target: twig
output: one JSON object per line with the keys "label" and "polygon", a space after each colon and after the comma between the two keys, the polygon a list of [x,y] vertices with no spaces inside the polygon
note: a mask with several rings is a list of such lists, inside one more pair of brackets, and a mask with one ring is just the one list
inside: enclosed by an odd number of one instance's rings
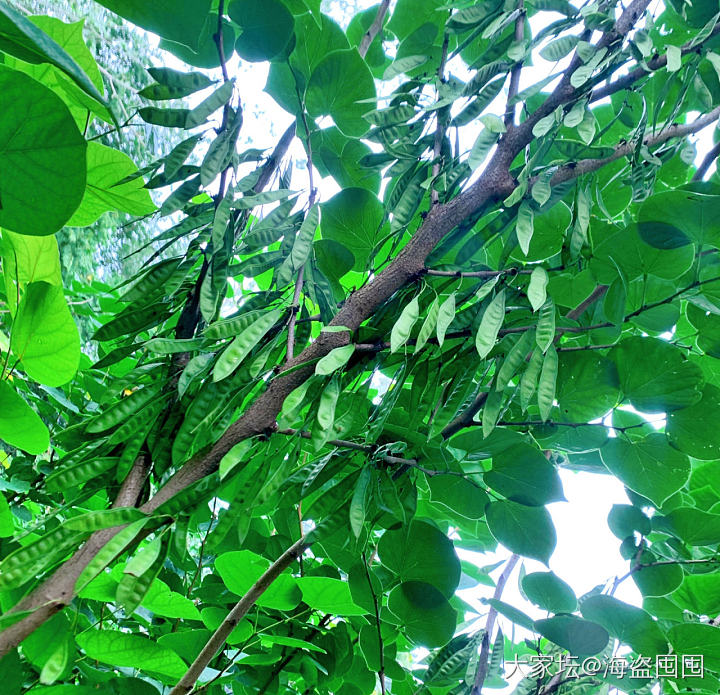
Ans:
{"label": "twig", "polygon": [[600,284],[593,290],[591,294],[576,307],[572,309],[566,314],[566,318],[573,320],[577,320],[586,310],[606,294],[609,286],[607,285]]}
{"label": "twig", "polygon": [[366,33],[363,36],[359,46],[358,51],[361,57],[365,58],[370,46],[375,38],[382,29],[386,15],[388,11],[390,3],[390,0],[382,0],[373,22]]}
{"label": "twig", "polygon": [[365,552],[362,555],[363,566],[373,602],[379,653],[379,668],[378,675],[381,691],[381,695],[385,695],[386,691],[385,676],[384,645],[381,630],[380,608],[377,597],[372,584],[369,568]]}
{"label": "twig", "polygon": [[[431,205],[437,205],[439,202],[439,194],[435,187],[435,179],[439,176],[441,169],[441,160],[442,146],[445,136],[447,115],[449,112],[449,107],[445,107],[438,110],[436,114],[437,123],[434,138],[432,171],[433,181],[430,192],[431,196]],[[441,56],[439,66],[437,71],[438,87],[438,95],[439,93],[439,86],[443,84],[445,80],[444,76],[445,66],[447,60],[449,40],[449,34],[445,31],[441,52]]]}
{"label": "twig", "polygon": [[[520,78],[523,65],[523,61],[518,61],[513,66],[510,73],[510,79],[504,121],[506,128],[511,128],[515,123],[516,107],[515,100],[519,90]],[[519,14],[515,21],[515,30],[514,39],[516,43],[520,43],[524,38],[525,15],[524,4],[524,0],[518,0],[517,10],[519,10]]]}
{"label": "twig", "polygon": [[[488,668],[490,652],[490,639],[493,632],[497,616],[497,611],[492,605],[488,613],[482,639],[481,648],[477,670],[473,687],[471,691],[471,695],[481,695],[484,682],[488,672]],[[505,567],[498,580],[493,595],[493,599],[500,600],[506,584],[515,566],[519,560],[519,555],[513,554],[508,560]]]}
{"label": "twig", "polygon": [[[357,443],[351,441],[334,439],[326,442],[333,446],[352,449],[370,454],[375,454],[377,450],[376,446]],[[400,465],[417,466],[417,460],[388,455],[380,455],[379,458],[387,463],[395,465]],[[290,436],[299,436],[306,439],[312,439],[311,432],[298,430],[290,428],[278,429],[275,433]]]}
{"label": "twig", "polygon": [[717,143],[709,150],[698,168],[692,178],[693,182],[702,181],[710,167],[713,164],[720,154],[720,143]]}
{"label": "twig", "polygon": [[[636,144],[629,142],[622,142],[616,146],[612,154],[604,158],[596,159],[585,159],[571,165],[559,167],[553,176],[550,182],[552,186],[571,180],[588,173],[594,172],[624,156],[631,154],[636,149]],[[675,138],[679,138],[696,133],[716,121],[720,116],[720,107],[716,107],[708,113],[698,118],[690,124],[674,124],[654,135],[648,135],[643,140],[643,144],[649,147],[661,144]]]}
{"label": "twig", "polygon": [[[667,62],[667,56],[664,52],[663,54],[657,54],[645,63],[645,66],[636,68],[615,80],[593,91],[590,100],[591,103],[607,97],[617,92],[627,88],[643,77],[666,66]],[[703,41],[698,44],[693,44],[689,42],[681,47],[681,56],[689,54],[697,51],[699,47],[720,33],[720,23],[715,26],[707,37]]]}
{"label": "twig", "polygon": [[233,608],[213,634],[178,683],[174,686],[169,695],[186,695],[192,691],[199,676],[208,665],[219,649],[223,647],[229,635],[254,605],[257,600],[270,586],[302,553],[307,546],[306,538],[301,538],[283,553],[262,575]]}

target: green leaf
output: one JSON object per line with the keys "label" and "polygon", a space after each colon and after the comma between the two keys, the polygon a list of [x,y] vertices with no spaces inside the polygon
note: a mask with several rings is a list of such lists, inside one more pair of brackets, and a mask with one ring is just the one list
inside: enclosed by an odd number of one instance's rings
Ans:
{"label": "green leaf", "polygon": [[435,297],[433,301],[427,309],[427,314],[419,331],[414,352],[415,354],[423,348],[432,334],[436,329],[439,312],[439,298]]}
{"label": "green leaf", "polygon": [[720,514],[709,513],[693,507],[679,507],[670,512],[662,521],[662,528],[666,527],[675,535],[689,545],[696,546],[714,545],[720,542]]}
{"label": "green leaf", "polygon": [[485,159],[492,148],[497,142],[499,136],[488,129],[484,128],[477,137],[469,154],[467,162],[473,172],[485,161]]}
{"label": "green leaf", "polygon": [[604,627],[610,634],[631,647],[635,651],[646,656],[654,657],[660,654],[668,654],[668,645],[666,640],[657,624],[645,610],[625,603],[611,596],[603,595],[593,595],[585,599],[581,605],[581,612],[584,617]]}
{"label": "green leaf", "polygon": [[703,381],[702,373],[696,365],[684,359],[679,349],[660,339],[647,337],[632,337],[626,338],[612,351],[611,356],[616,362],[622,391],[636,409],[645,412],[664,412],[687,408],[698,403],[701,397]]}
{"label": "green leaf", "polygon": [[293,35],[294,25],[293,17],[280,0],[235,0],[227,7],[228,15],[241,27],[241,33],[236,41],[235,48],[238,54],[242,59],[254,62],[270,60],[279,56],[285,49]]}
{"label": "green leaf", "polygon": [[524,363],[527,356],[532,350],[534,342],[534,329],[529,329],[523,333],[508,352],[497,374],[495,381],[495,389],[499,391],[503,390],[514,376],[517,371]]}
{"label": "green leaf", "polygon": [[672,626],[668,632],[668,638],[675,652],[681,655],[702,655],[704,659],[704,667],[715,671],[720,669],[720,628],[706,624],[688,623]]}
{"label": "green leaf", "polygon": [[544,358],[537,388],[538,396],[538,405],[541,417],[544,422],[548,419],[555,400],[555,393],[558,370],[558,358],[556,348],[551,345],[547,351]]}
{"label": "green leaf", "polygon": [[81,531],[92,532],[101,529],[128,524],[137,520],[145,517],[145,514],[138,509],[133,507],[119,507],[114,509],[92,511],[70,519],[64,522],[64,526],[69,529]]}
{"label": "green leaf", "polygon": [[618,375],[615,363],[593,351],[578,351],[561,354],[558,368],[557,399],[563,420],[570,422],[588,422],[605,415],[619,402]]}
{"label": "green leaf", "polygon": [[356,538],[359,538],[367,515],[367,506],[369,494],[369,487],[373,477],[373,472],[371,466],[364,466],[360,472],[350,505],[349,514],[351,527]]}
{"label": "green leaf", "polygon": [[399,620],[408,638],[416,644],[430,648],[442,647],[453,637],[457,618],[456,613],[441,592],[434,586],[422,581],[405,581],[393,589],[388,596],[388,608]]}
{"label": "green leaf", "polygon": [[[516,233],[520,247],[524,254],[528,254],[533,234],[533,224],[534,214],[530,204],[526,201],[522,201],[518,209],[516,224]],[[542,268],[537,268],[534,270],[542,270]],[[536,310],[534,303],[532,308]]]}
{"label": "green leaf", "polygon": [[404,308],[391,330],[391,354],[400,349],[406,343],[410,336],[412,329],[417,321],[419,316],[419,302],[418,297],[414,297]]}
{"label": "green leaf", "polygon": [[366,64],[355,49],[344,49],[331,52],[324,57],[314,69],[308,83],[305,98],[308,113],[313,117],[324,115],[330,115],[339,129],[348,136],[361,136],[367,131],[369,125],[363,116],[369,110],[367,104],[362,102],[368,99],[374,99],[376,95],[373,78]]}
{"label": "green leaf", "polygon": [[547,298],[547,291],[548,275],[546,270],[542,266],[538,266],[533,269],[531,275],[527,293],[533,310],[536,311],[542,307],[545,303]]}
{"label": "green leaf", "polygon": [[319,375],[329,375],[345,366],[352,356],[355,350],[353,343],[345,346],[339,347],[332,350],[324,357],[319,360],[316,364],[315,373]]}
{"label": "green leaf", "polygon": [[552,502],[565,500],[561,482],[553,465],[534,447],[524,444],[515,444],[493,456],[492,468],[482,476],[487,485],[509,499],[524,505],[539,506]]}
{"label": "green leaf", "polygon": [[570,613],[576,610],[577,600],[571,587],[552,572],[534,572],[524,576],[521,583],[523,591],[531,601],[543,609],[555,613],[565,612]]}
{"label": "green leaf", "polygon": [[[203,13],[204,21],[200,19],[195,22],[194,31],[192,35],[192,43],[189,39],[181,42],[163,38],[158,45],[163,50],[167,50],[186,64],[196,67],[208,69],[220,67],[220,57],[214,38],[218,25],[218,14],[214,13]],[[225,56],[228,60],[234,53],[235,33],[230,22],[223,18],[222,23],[222,42]],[[202,3],[206,0],[198,0]]]}
{"label": "green leaf", "polygon": [[378,552],[381,562],[388,568],[400,576],[401,580],[408,581],[416,580],[430,583],[438,589],[444,597],[450,598],[454,593],[460,579],[461,568],[452,541],[442,532],[427,522],[415,519],[404,529],[385,532],[378,543]]}
{"label": "green leaf", "polygon": [[222,352],[213,369],[213,381],[217,382],[232,374],[239,365],[264,337],[281,317],[284,310],[279,308],[268,312],[258,318],[239,335],[235,337],[228,347]]}
{"label": "green leaf", "polygon": [[693,612],[698,615],[717,615],[720,611],[720,575],[716,572],[710,572],[706,574],[689,574],[685,575],[681,585],[674,591],[671,597],[672,601],[682,608]]}
{"label": "green leaf", "polygon": [[563,36],[549,43],[539,51],[540,56],[546,60],[554,62],[560,60],[570,53],[576,46],[579,40],[577,36]]}
{"label": "green leaf", "polygon": [[322,204],[322,238],[335,241],[351,252],[354,258],[354,269],[358,271],[366,270],[373,251],[381,238],[381,227],[385,215],[383,206],[373,193],[363,188],[350,187],[343,190],[334,196],[326,203]]}
{"label": "green leaf", "polygon": [[316,231],[320,220],[320,207],[315,203],[308,212],[304,220],[294,241],[289,258],[290,263],[294,271],[299,271],[304,265],[310,256]]}
{"label": "green leaf", "polygon": [[655,433],[631,443],[620,437],[611,439],[599,450],[605,466],[629,488],[651,500],[657,507],[661,507],[663,502],[684,486],[690,475],[690,464],[687,456],[669,446],[665,434]]}
{"label": "green leaf", "polygon": [[720,389],[707,383],[702,391],[701,399],[692,405],[669,413],[667,422],[666,431],[671,445],[695,458],[703,460],[715,460],[720,446],[720,428],[715,427],[714,423],[720,421]]}
{"label": "green leaf", "polygon": [[[225,552],[215,559],[215,566],[223,581],[229,590],[239,595],[245,594],[270,566],[270,562],[265,558],[248,550]],[[297,606],[303,598],[297,581],[289,574],[285,573],[279,576],[261,596],[257,601],[257,605],[280,610],[291,610]]]}
{"label": "green leaf", "polygon": [[49,63],[55,66],[68,76],[87,94],[102,104],[106,104],[104,98],[96,86],[77,61],[43,30],[22,14],[4,3],[0,8],[0,50],[32,64]]}
{"label": "green leaf", "polygon": [[2,244],[0,244],[4,274],[7,301],[13,316],[17,308],[17,299],[22,293],[28,283],[43,281],[53,285],[62,285],[62,279],[57,239],[53,236],[36,237],[13,233],[7,230],[2,230]]}
{"label": "green leaf", "polygon": [[174,0],[153,0],[152,4],[141,0],[97,0],[104,6],[135,24],[166,39],[181,43],[193,49],[197,49],[200,34],[199,30],[203,25],[210,11],[211,0],[184,0],[179,4]]}
{"label": "green leaf", "polygon": [[19,305],[12,331],[10,347],[15,356],[22,362],[23,368],[28,375],[37,381],[48,386],[59,386],[69,381],[76,373],[80,358],[80,338],[64,297],[62,287],[41,281],[28,284]]}
{"label": "green leaf", "polygon": [[87,187],[81,203],[68,222],[67,226],[85,227],[91,225],[106,211],[117,210],[136,216],[148,215],[156,210],[148,190],[144,188],[144,182],[141,176],[118,186],[122,179],[136,172],[137,168],[130,158],[122,152],[90,141],[87,151]]}
{"label": "green leaf", "polygon": [[548,349],[552,344],[555,337],[555,306],[552,299],[548,299],[541,307],[536,330],[536,342],[544,354]]}
{"label": "green leaf", "polygon": [[86,178],[86,143],[66,106],[55,93],[23,73],[3,67],[0,71],[0,90],[7,106],[0,115],[0,170],[14,174],[4,176],[0,185],[2,204],[0,211],[0,226],[18,233],[39,236],[53,234],[65,224],[79,205],[85,192]]}
{"label": "green leaf", "polygon": [[324,613],[349,616],[356,615],[364,615],[366,611],[354,603],[348,582],[328,577],[313,577],[308,576],[297,579],[297,583],[302,593],[303,601],[311,607]]}
{"label": "green leaf", "polygon": [[529,507],[510,501],[499,501],[491,503],[486,512],[486,518],[489,529],[495,539],[513,552],[527,557],[537,559],[547,564],[556,544],[556,533],[550,515],[544,507]]}
{"label": "green leaf", "polygon": [[561,647],[568,650],[572,655],[585,656],[597,654],[603,650],[609,642],[608,632],[599,624],[573,616],[557,616],[552,618],[534,621],[535,629],[544,637]]}
{"label": "green leaf", "polygon": [[505,291],[504,289],[495,295],[487,307],[484,313],[476,334],[475,344],[480,357],[484,359],[494,347],[499,332],[505,317]]}
{"label": "green leaf", "polygon": [[181,98],[211,86],[215,82],[201,72],[183,72],[167,67],[152,67],[147,70],[156,83],[146,87],[139,92],[139,96],[152,100],[165,100]]}
{"label": "green leaf", "polygon": [[455,294],[454,292],[447,297],[447,299],[440,305],[439,309],[436,328],[436,334],[440,348],[443,345],[446,333],[455,316],[456,311],[455,300]]}
{"label": "green leaf", "polygon": [[235,84],[234,79],[230,79],[219,87],[203,101],[192,109],[188,114],[184,128],[192,128],[204,124],[210,115],[222,107],[225,106],[232,96]]}
{"label": "green leaf", "polygon": [[174,680],[179,679],[185,672],[187,667],[180,657],[173,651],[156,643],[150,639],[139,635],[107,630],[89,630],[76,636],[76,641],[89,658],[117,667],[125,667],[134,668]]}
{"label": "green leaf", "polygon": [[469,519],[479,519],[484,516],[486,507],[489,503],[489,498],[481,487],[467,479],[456,475],[442,474],[429,477],[428,483],[430,490],[430,497],[432,501],[443,505],[458,514]]}
{"label": "green leaf", "polygon": [[658,193],[648,198],[642,205],[638,213],[638,225],[640,236],[646,243],[659,249],[675,249],[692,243],[707,244],[716,247],[720,244],[720,218],[717,213],[720,208],[720,197],[686,190],[674,190]]}

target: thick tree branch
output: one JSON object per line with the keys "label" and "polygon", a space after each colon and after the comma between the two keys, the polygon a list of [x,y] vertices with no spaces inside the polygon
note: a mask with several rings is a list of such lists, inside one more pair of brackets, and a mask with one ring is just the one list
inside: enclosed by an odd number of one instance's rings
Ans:
{"label": "thick tree branch", "polygon": [[[482,639],[479,660],[471,695],[481,695],[484,682],[488,672],[489,659],[490,655],[490,642],[497,617],[497,610],[491,606],[488,613]],[[519,560],[518,554],[512,554],[498,580],[493,595],[493,599],[500,600],[506,584],[515,566]]]}
{"label": "thick tree branch", "polygon": [[223,647],[229,635],[254,605],[257,600],[281,574],[295,562],[302,554],[308,544],[305,538],[301,538],[283,553],[263,574],[233,608],[213,634],[175,687],[171,690],[169,695],[186,695],[192,691],[198,678],[218,651]]}
{"label": "thick tree branch", "polygon": [[361,42],[358,47],[358,51],[361,57],[365,57],[373,41],[382,29],[390,4],[390,0],[382,0],[373,22],[366,33],[363,36]]}
{"label": "thick tree branch", "polygon": [[[76,583],[83,571],[103,546],[122,530],[123,526],[97,530],[74,555],[64,563],[42,584],[13,608],[11,612],[33,611],[29,614],[0,633],[0,656],[5,655],[28,635],[72,601],[76,591]],[[124,481],[113,504],[113,508],[136,506],[150,469],[150,458],[142,454],[136,461]]]}

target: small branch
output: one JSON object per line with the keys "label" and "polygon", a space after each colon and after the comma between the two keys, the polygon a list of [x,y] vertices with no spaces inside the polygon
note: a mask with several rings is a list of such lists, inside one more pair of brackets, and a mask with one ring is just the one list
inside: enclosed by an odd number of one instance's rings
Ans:
{"label": "small branch", "polygon": [[[295,331],[297,316],[300,306],[300,297],[302,292],[304,281],[304,265],[299,269],[295,286],[292,304],[290,308],[291,313],[288,325],[288,332],[286,354],[286,362],[290,362],[294,358],[295,336]],[[314,185],[313,158],[312,147],[309,126],[305,111],[305,105],[303,101],[296,80],[295,83],[295,89],[298,101],[301,105],[301,116],[305,132],[305,144],[307,155],[307,164],[309,184],[309,191],[308,210],[311,210],[315,202],[316,190]]]}
{"label": "small branch", "polygon": [[382,695],[386,695],[385,673],[384,650],[384,645],[381,630],[380,608],[377,597],[373,588],[367,560],[364,551],[362,555],[363,566],[373,602],[377,635],[379,652],[379,667],[378,676]]}
{"label": "small branch", "polygon": [[390,4],[390,0],[382,0],[373,22],[366,33],[363,36],[361,42],[358,47],[358,51],[361,57],[365,58],[371,44],[382,29]]}
{"label": "small branch", "polygon": [[184,675],[171,691],[169,695],[186,695],[192,691],[198,678],[211,661],[217,652],[224,646],[229,635],[254,605],[257,600],[271,585],[303,552],[307,546],[307,541],[303,537],[283,553],[263,574],[233,608],[205,645]]}
{"label": "small branch", "polygon": [[[369,454],[376,454],[377,447],[350,441],[333,439],[326,442],[333,446],[352,449]],[[418,462],[414,459],[410,459],[389,455],[382,455],[378,457],[387,463],[395,465],[404,465],[416,467]],[[309,432],[289,428],[276,430],[276,433],[291,436],[299,436],[306,439],[311,439],[313,435]]]}
{"label": "small branch", "polygon": [[430,269],[425,269],[424,274],[429,276],[444,277],[471,278],[488,278],[506,275],[531,274],[533,270],[529,269],[508,268],[503,270],[487,270],[463,272],[464,271],[446,271]]}
{"label": "small branch", "polygon": [[[614,153],[602,159],[587,159],[558,168],[550,182],[552,186],[571,180],[588,173],[594,172],[624,156],[631,154],[637,146],[631,142],[623,142],[615,147]],[[674,124],[655,135],[646,136],[642,143],[649,147],[661,144],[675,138],[679,138],[696,133],[716,121],[720,116],[720,105],[689,124]]]}
{"label": "small branch", "polygon": [[[434,138],[432,174],[434,180],[439,176],[441,169],[441,160],[442,146],[447,125],[447,115],[449,112],[449,107],[439,109],[436,113],[437,123]],[[437,72],[438,86],[437,92],[439,97],[439,87],[445,82],[444,73],[448,52],[449,38],[449,34],[445,32],[441,53],[441,58]],[[433,183],[431,187],[431,205],[437,205],[439,202],[439,194]]]}
{"label": "small branch", "polygon": [[720,562],[720,558],[715,556],[705,559],[697,559],[683,560],[685,559],[655,561],[648,563],[635,563],[626,574],[614,580],[611,595],[616,590],[618,586],[635,573],[645,568],[669,565],[684,565],[707,564],[711,564]]}
{"label": "small branch", "polygon": [[[497,616],[497,610],[491,606],[487,616],[481,647],[478,666],[473,687],[471,691],[471,695],[481,695],[485,679],[487,677],[490,652],[490,639],[493,632]],[[493,599],[500,600],[506,584],[515,566],[519,560],[519,555],[513,554],[508,560],[506,565],[497,582],[493,596]]]}
{"label": "small branch", "polygon": [[483,408],[488,396],[489,391],[481,391],[477,396],[471,405],[464,411],[449,423],[441,432],[443,439],[447,439],[456,433],[473,423],[473,417]]}
{"label": "small branch", "polygon": [[[515,125],[516,106],[515,99],[519,91],[520,78],[523,65],[523,61],[518,61],[513,66],[510,73],[510,78],[507,101],[504,119],[505,126],[509,129]],[[515,33],[514,38],[516,43],[522,42],[524,38],[525,12],[524,7],[524,0],[518,0],[518,4],[517,8],[521,11],[515,21]]]}
{"label": "small branch", "polygon": [[219,0],[218,11],[218,17],[217,30],[213,37],[213,39],[216,45],[224,82],[229,82],[229,77],[226,65],[226,59],[224,51],[222,32],[223,26],[223,20],[225,0]]}
{"label": "small branch", "polygon": [[698,168],[692,178],[693,182],[702,181],[710,167],[720,155],[720,143],[717,143],[709,150]]}
{"label": "small branch", "polygon": [[[667,54],[656,55],[646,62],[647,70],[644,66],[635,68],[617,79],[593,91],[590,100],[591,103],[602,99],[627,88],[643,77],[648,76],[650,72],[656,71],[665,67],[667,63]],[[683,56],[695,52],[706,42],[720,33],[720,24],[717,24],[704,41],[699,44],[694,45],[690,42],[681,47],[681,55]]]}
{"label": "small branch", "polygon": [[576,307],[566,314],[566,318],[573,320],[577,320],[586,310],[606,294],[609,286],[607,285],[600,284],[593,290],[591,294]]}
{"label": "small branch", "polygon": [[295,328],[297,319],[297,315],[299,311],[299,303],[304,281],[304,266],[299,269],[294,291],[292,304],[290,308],[291,313],[288,325],[288,331],[286,355],[286,360],[289,361],[294,358]]}

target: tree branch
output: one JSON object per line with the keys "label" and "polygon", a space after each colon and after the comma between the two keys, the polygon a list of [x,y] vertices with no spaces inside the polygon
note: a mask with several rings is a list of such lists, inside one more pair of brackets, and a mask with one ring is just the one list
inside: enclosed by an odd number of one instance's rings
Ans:
{"label": "tree branch", "polygon": [[305,538],[301,538],[283,553],[263,574],[233,608],[213,634],[190,666],[185,674],[171,691],[169,695],[186,695],[192,691],[198,678],[218,651],[223,647],[229,635],[254,605],[257,600],[281,574],[297,560],[306,548],[308,544]]}
{"label": "tree branch", "polygon": [[[650,72],[656,71],[665,67],[667,63],[667,54],[656,55],[646,62],[647,70],[643,67],[638,67],[632,70],[620,77],[593,91],[590,100],[591,103],[600,100],[629,87],[637,81],[650,74]],[[706,41],[720,34],[720,24],[715,26],[706,39],[698,44],[687,43],[681,47],[681,56],[696,52]]]}
{"label": "tree branch", "polygon": [[[4,655],[19,644],[22,640],[64,607],[70,604],[75,595],[77,581],[83,571],[103,546],[125,527],[119,526],[94,532],[81,548],[36,589],[17,604],[10,612],[32,611],[30,614],[6,628],[0,634],[0,656]],[[141,455],[137,459],[124,481],[113,504],[113,508],[136,506],[150,469],[150,459],[145,455]]]}
{"label": "tree branch", "polygon": [[693,176],[691,181],[702,181],[710,167],[720,155],[720,142],[711,147]]}
{"label": "tree branch", "polygon": [[[515,99],[519,91],[520,78],[523,65],[523,61],[518,61],[513,66],[510,73],[510,77],[504,122],[506,128],[512,128],[515,124],[516,108]],[[516,43],[522,42],[524,38],[525,19],[524,0],[518,0],[517,9],[521,11],[515,21],[515,28],[514,39]]]}
{"label": "tree branch", "polygon": [[[559,167],[553,176],[550,182],[552,186],[574,179],[588,173],[594,172],[624,156],[631,154],[637,145],[630,142],[623,142],[616,146],[613,153],[607,157],[598,159],[586,159],[570,165]],[[651,147],[661,144],[675,138],[679,138],[696,133],[720,118],[720,105],[689,124],[673,124],[656,134],[646,136],[643,140],[644,145]]]}
{"label": "tree branch", "polygon": [[[474,683],[473,687],[471,691],[471,695],[481,695],[484,682],[488,672],[488,668],[490,652],[490,639],[493,632],[497,616],[497,610],[491,606],[488,613],[482,639],[480,655]],[[493,595],[493,599],[500,600],[506,584],[515,566],[519,560],[519,555],[513,554],[508,560],[505,567],[498,580]]]}
{"label": "tree branch", "polygon": [[[445,137],[446,125],[446,117],[449,112],[449,107],[445,107],[437,110],[436,115],[437,122],[434,137],[432,174],[433,178],[433,182],[439,176],[441,169],[441,157],[443,141]],[[444,77],[445,65],[447,60],[449,40],[449,34],[445,31],[441,52],[441,57],[437,73],[437,78],[439,83],[438,90],[439,95],[439,87],[444,81]],[[431,198],[431,205],[437,205],[439,202],[439,195],[433,183],[430,190]]]}
{"label": "tree branch", "polygon": [[366,33],[364,34],[358,47],[358,51],[361,57],[365,58],[370,46],[375,38],[382,29],[390,4],[390,0],[382,0],[373,22]]}

